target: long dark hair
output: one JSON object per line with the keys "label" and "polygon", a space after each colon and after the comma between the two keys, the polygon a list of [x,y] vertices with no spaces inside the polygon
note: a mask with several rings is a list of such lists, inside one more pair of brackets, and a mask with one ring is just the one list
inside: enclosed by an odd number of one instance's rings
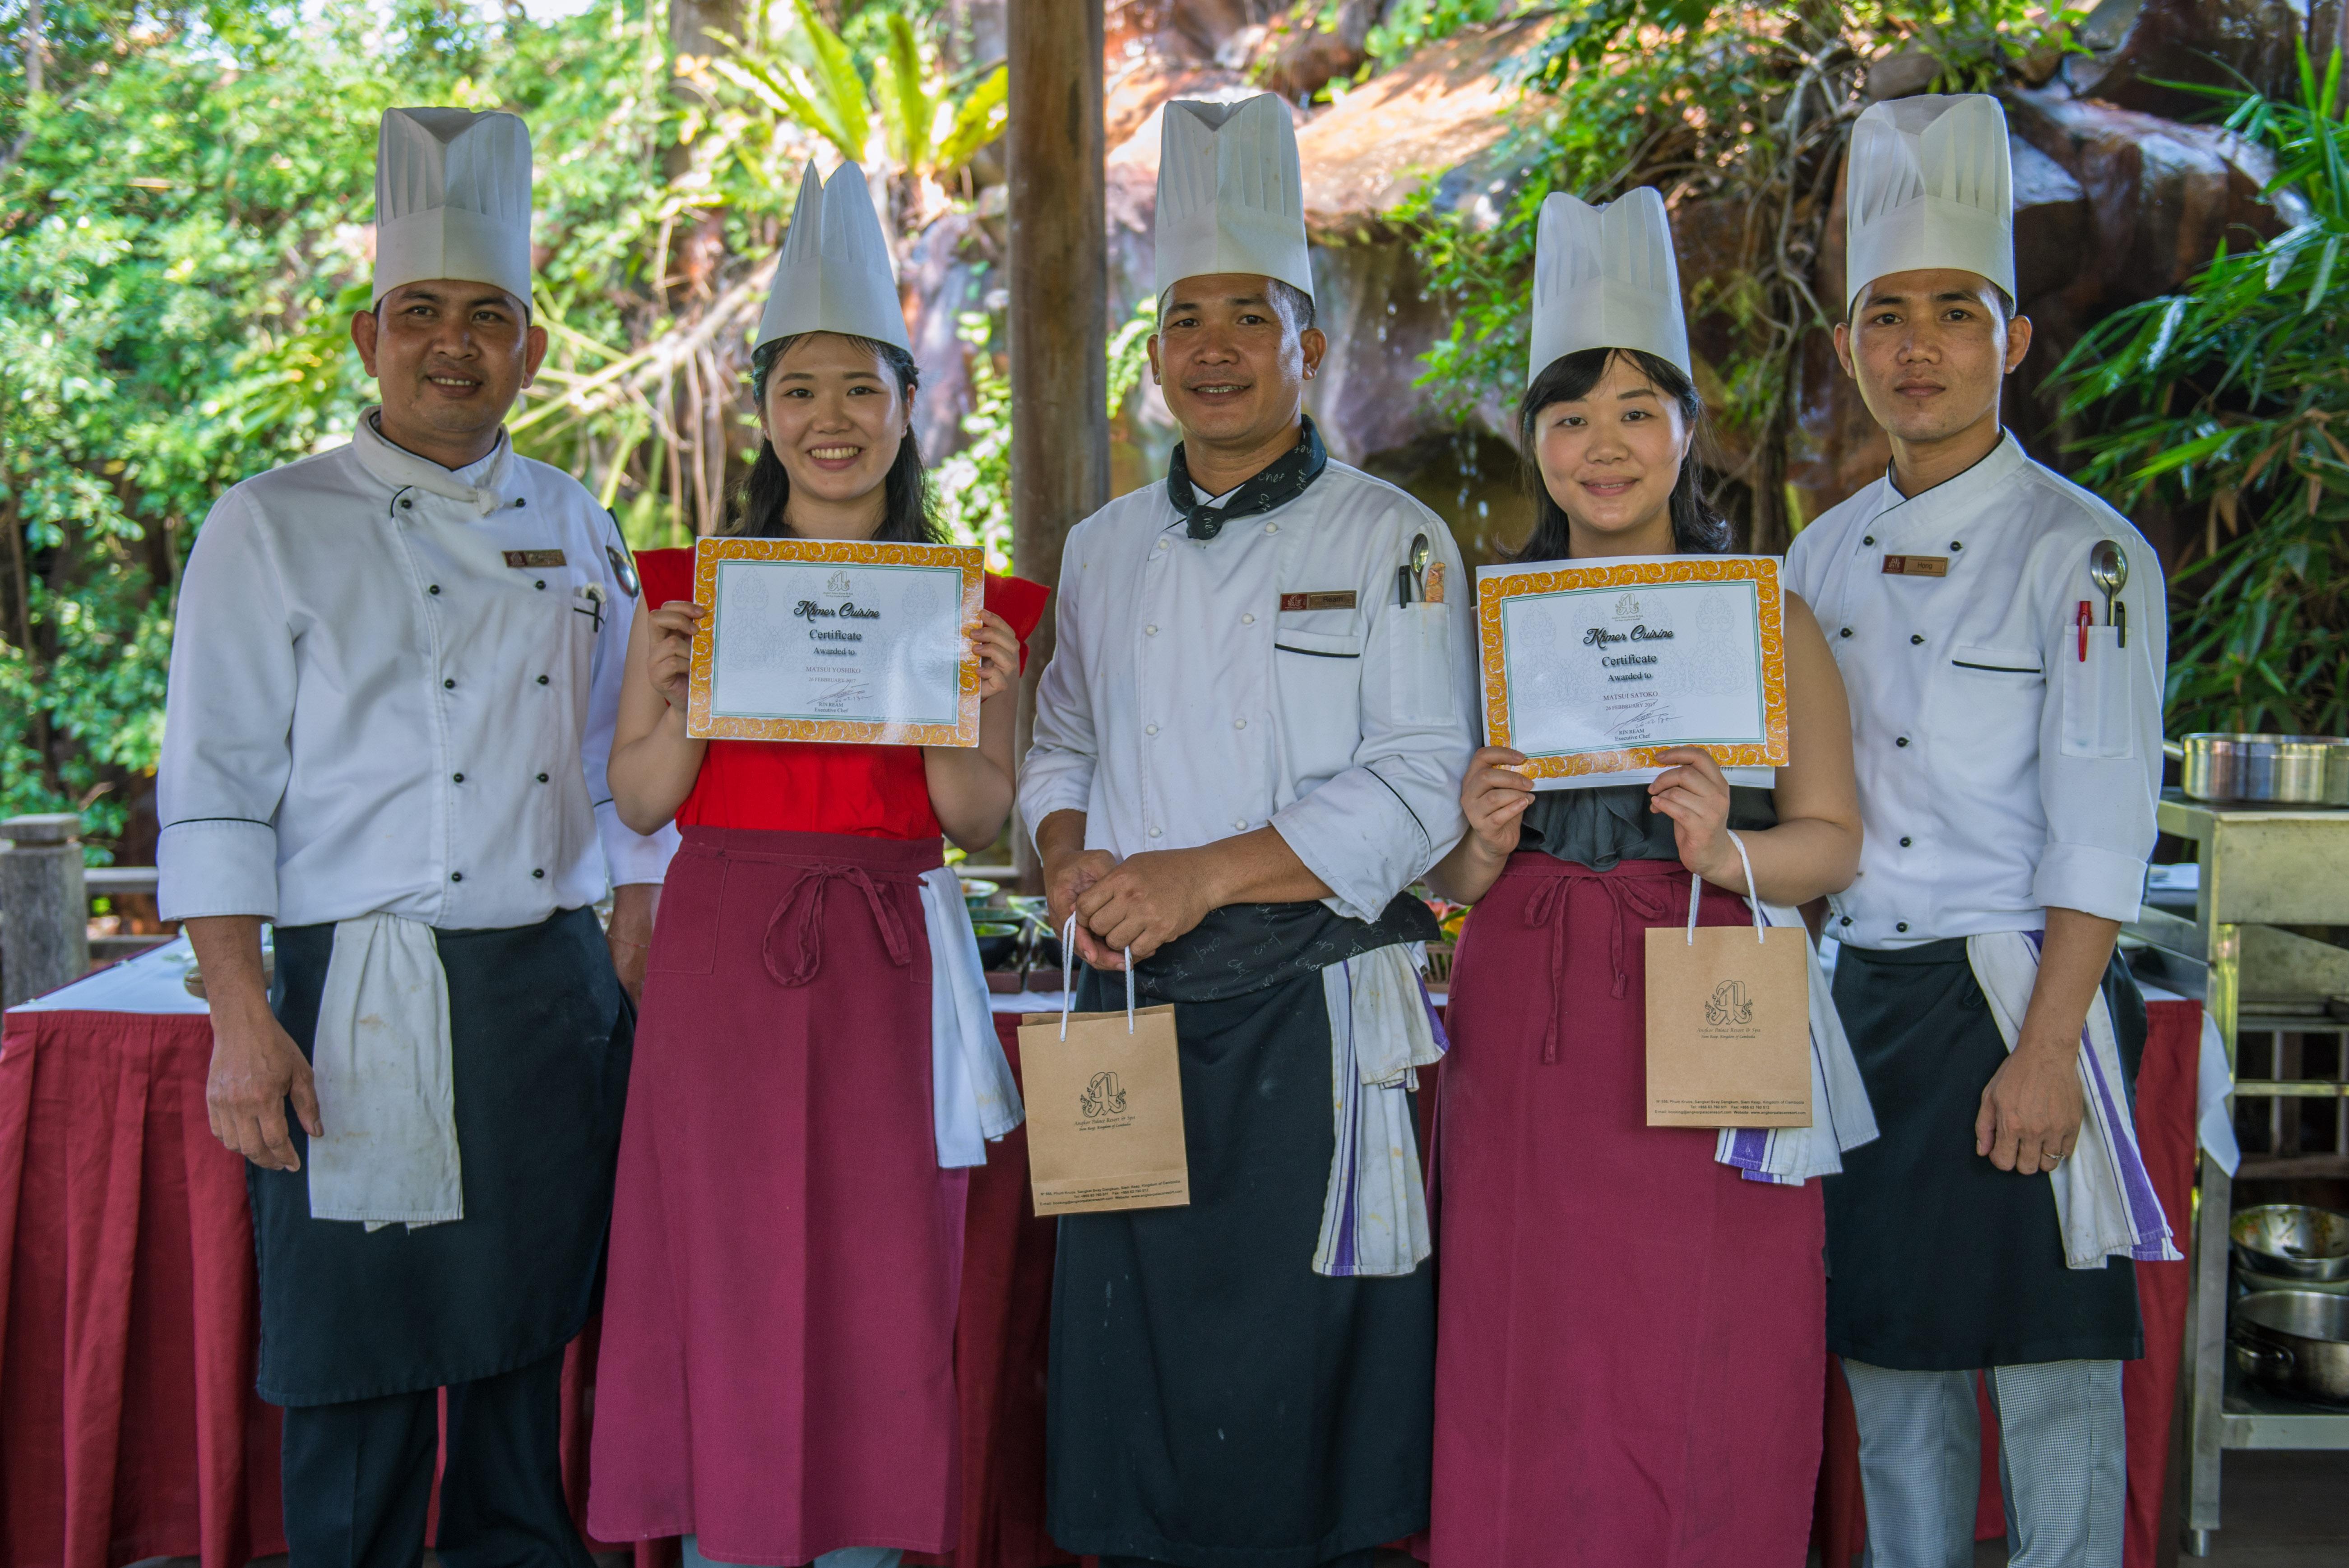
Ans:
{"label": "long dark hair", "polygon": [[[912,543],[944,543],[944,534],[930,511],[926,474],[910,423],[885,480],[885,512],[874,542]],[[765,438],[720,531],[732,536],[787,537],[785,513],[790,493],[790,479],[771,443]],[[895,346],[851,335],[843,335],[877,355],[892,372],[909,407],[918,383],[918,369],[910,355]],[[755,405],[763,412],[770,374],[786,352],[807,335],[792,335],[758,346],[751,357],[751,387]]]}
{"label": "long dark hair", "polygon": [[1554,404],[1585,398],[1604,377],[1609,363],[1618,355],[1625,356],[1664,397],[1677,405],[1692,435],[1669,500],[1674,550],[1682,554],[1726,552],[1732,542],[1731,524],[1704,500],[1702,491],[1705,468],[1699,456],[1706,438],[1702,400],[1691,378],[1671,363],[1640,350],[1600,347],[1580,351],[1556,358],[1528,387],[1520,404],[1518,425],[1522,473],[1537,510],[1536,528],[1515,559],[1523,562],[1565,559],[1571,554],[1568,515],[1547,490],[1538,462],[1535,424],[1542,411]]}

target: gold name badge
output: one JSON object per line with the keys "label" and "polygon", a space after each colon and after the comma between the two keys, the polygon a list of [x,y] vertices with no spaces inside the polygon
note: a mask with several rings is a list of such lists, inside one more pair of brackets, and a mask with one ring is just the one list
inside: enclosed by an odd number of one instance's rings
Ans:
{"label": "gold name badge", "polygon": [[504,562],[509,568],[523,569],[535,569],[564,566],[567,560],[562,549],[546,550],[507,550],[502,552]]}
{"label": "gold name badge", "polygon": [[1354,590],[1295,593],[1287,593],[1280,595],[1279,607],[1282,612],[1294,612],[1351,609],[1357,608],[1357,594]]}
{"label": "gold name badge", "polygon": [[1948,556],[1909,555],[1889,554],[1883,558],[1882,573],[1886,574],[1943,578],[1948,575],[1949,561]]}

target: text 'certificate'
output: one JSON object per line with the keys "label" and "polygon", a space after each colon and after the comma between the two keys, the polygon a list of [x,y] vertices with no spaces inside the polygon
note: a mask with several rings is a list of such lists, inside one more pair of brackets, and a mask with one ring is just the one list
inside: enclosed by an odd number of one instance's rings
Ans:
{"label": "text 'certificate'", "polygon": [[[1488,738],[1526,755],[1537,789],[1623,783],[1655,775],[1658,752],[1675,747],[1706,747],[1725,769],[1771,769],[1788,758],[1780,562],[1775,557],[1672,556],[1564,562],[1483,568],[1477,573],[1480,654]],[[1768,777],[1748,773],[1733,781],[1768,784]]]}
{"label": "text 'certificate'", "polygon": [[964,627],[978,619],[983,600],[983,552],[976,547],[737,538],[702,540],[696,546],[696,600],[709,608],[693,644],[687,732],[693,738],[976,747],[979,735],[978,667]]}

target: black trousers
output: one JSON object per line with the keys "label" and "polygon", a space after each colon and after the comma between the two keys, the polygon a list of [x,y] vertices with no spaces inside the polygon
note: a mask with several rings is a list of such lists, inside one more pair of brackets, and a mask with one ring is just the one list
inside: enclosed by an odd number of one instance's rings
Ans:
{"label": "black trousers", "polygon": [[[286,1408],[282,1449],[285,1521],[290,1568],[418,1568],[424,1553],[426,1520],[438,1442],[438,1391],[430,1389],[342,1403]],[[440,1485],[437,1552],[448,1568],[591,1568],[592,1560],[573,1522],[562,1486],[559,1449],[561,1351],[517,1370],[448,1387],[448,1457]]]}

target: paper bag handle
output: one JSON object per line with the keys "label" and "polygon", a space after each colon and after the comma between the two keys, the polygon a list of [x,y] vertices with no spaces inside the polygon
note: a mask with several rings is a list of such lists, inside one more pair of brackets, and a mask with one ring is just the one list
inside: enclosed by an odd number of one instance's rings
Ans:
{"label": "paper bag handle", "polygon": [[[1766,935],[1758,896],[1755,892],[1750,860],[1741,836],[1733,830],[1723,830],[1739,853],[1747,883],[1749,905],[1753,913],[1757,944],[1766,944]],[[1687,944],[1693,946],[1693,936],[1697,924],[1702,877],[1692,872],[1692,889],[1686,931]]]}
{"label": "paper bag handle", "polygon": [[[1078,963],[1073,937],[1077,921],[1073,912],[1062,929],[1064,990],[1060,1037],[1064,1042],[1072,1002],[1075,968]],[[1135,994],[1131,948],[1124,949],[1125,965],[1124,971],[1129,1034],[1135,1033]]]}

